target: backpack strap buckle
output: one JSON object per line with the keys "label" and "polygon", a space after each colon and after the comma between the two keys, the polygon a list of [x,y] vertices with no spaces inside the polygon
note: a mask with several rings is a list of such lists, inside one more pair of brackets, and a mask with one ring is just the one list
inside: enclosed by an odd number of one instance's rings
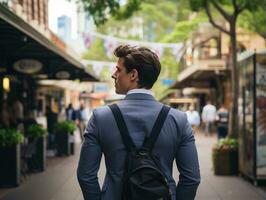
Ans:
{"label": "backpack strap buckle", "polygon": [[149,154],[149,150],[145,148],[142,148],[138,150],[137,153],[138,154],[142,156],[150,155]]}

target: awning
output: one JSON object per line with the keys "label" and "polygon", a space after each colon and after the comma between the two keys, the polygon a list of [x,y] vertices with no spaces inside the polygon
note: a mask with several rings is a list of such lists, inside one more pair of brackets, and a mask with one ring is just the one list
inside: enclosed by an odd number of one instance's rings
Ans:
{"label": "awning", "polygon": [[104,93],[81,93],[80,96],[82,98],[97,99],[106,99],[106,98],[108,95],[106,92]]}
{"label": "awning", "polygon": [[67,80],[39,80],[38,83],[39,85],[46,86],[55,86],[64,89],[66,89],[80,92],[84,92],[84,91],[88,92],[92,91],[94,83],[83,81],[84,82],[79,82]]}
{"label": "awning", "polygon": [[38,79],[69,79],[73,80],[78,79],[82,81],[99,81],[86,71],[84,69],[84,65],[62,49],[58,47],[49,39],[7,8],[3,5],[0,4],[0,44],[1,48],[0,61],[0,75],[22,75],[29,74]]}
{"label": "awning", "polygon": [[229,73],[224,60],[204,60],[196,62],[192,65],[193,66],[188,67],[181,72],[178,77],[178,80],[169,88],[174,89],[180,89],[188,87],[203,88],[209,88],[213,86],[212,82],[215,82],[215,77],[220,76],[225,76]]}
{"label": "awning", "polygon": [[181,97],[179,98],[167,98],[162,101],[164,103],[171,106],[183,104],[195,104],[197,103],[197,99],[195,98],[189,98]]}

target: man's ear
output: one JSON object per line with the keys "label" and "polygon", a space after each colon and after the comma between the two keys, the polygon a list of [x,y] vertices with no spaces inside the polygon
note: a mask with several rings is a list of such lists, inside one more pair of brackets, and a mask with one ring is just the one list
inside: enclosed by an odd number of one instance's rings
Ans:
{"label": "man's ear", "polygon": [[139,81],[138,72],[136,69],[133,69],[131,72],[131,81]]}

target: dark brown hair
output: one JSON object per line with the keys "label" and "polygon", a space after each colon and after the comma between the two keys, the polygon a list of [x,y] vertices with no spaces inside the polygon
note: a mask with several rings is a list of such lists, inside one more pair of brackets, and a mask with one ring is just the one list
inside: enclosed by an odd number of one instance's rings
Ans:
{"label": "dark brown hair", "polygon": [[153,52],[149,49],[144,47],[140,47],[127,45],[119,45],[114,51],[114,55],[119,58],[123,58],[123,63],[128,73],[134,69],[136,69],[138,73],[139,79],[139,80],[138,84],[140,88],[143,88],[150,89],[156,81],[160,73],[161,69],[161,65],[158,56]]}

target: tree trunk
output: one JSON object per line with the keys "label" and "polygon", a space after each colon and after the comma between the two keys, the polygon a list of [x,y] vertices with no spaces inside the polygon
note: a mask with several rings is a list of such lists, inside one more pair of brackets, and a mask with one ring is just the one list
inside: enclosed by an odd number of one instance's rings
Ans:
{"label": "tree trunk", "polygon": [[232,102],[230,112],[229,133],[229,137],[236,138],[238,137],[238,86],[239,88],[238,81],[239,77],[238,77],[237,58],[237,48],[236,29],[236,18],[231,21],[230,26],[231,46],[232,50],[231,59],[232,57],[231,81],[232,89],[231,87],[232,97]]}
{"label": "tree trunk", "polygon": [[220,107],[224,100],[224,97],[223,86],[222,84],[221,77],[218,75],[215,76],[215,80],[217,87],[217,94],[216,92],[217,96],[216,94],[217,98],[217,102]]}

